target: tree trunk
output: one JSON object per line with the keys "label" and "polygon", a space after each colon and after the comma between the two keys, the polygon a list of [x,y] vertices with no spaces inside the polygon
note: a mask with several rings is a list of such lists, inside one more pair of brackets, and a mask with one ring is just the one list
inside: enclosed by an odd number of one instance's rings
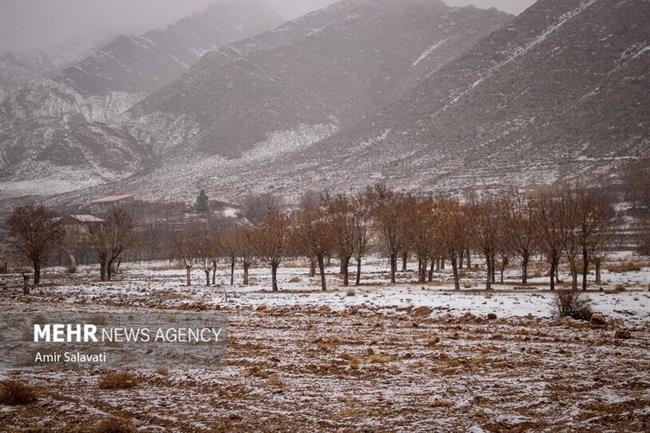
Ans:
{"label": "tree trunk", "polygon": [[464,256],[464,252],[461,250],[459,254],[459,259],[458,268],[461,269],[463,268]]}
{"label": "tree trunk", "polygon": [[486,281],[486,285],[485,290],[491,290],[492,288],[493,271],[492,269],[493,265],[493,261],[492,261],[489,253],[486,253],[487,276]]}
{"label": "tree trunk", "polygon": [[587,281],[588,277],[589,263],[590,265],[589,255],[587,251],[583,250],[582,255],[583,260],[582,261],[582,290],[585,291],[587,290],[588,283]]}
{"label": "tree trunk", "polygon": [[459,280],[458,267],[456,255],[455,254],[450,258],[453,274],[454,280],[455,290],[460,290],[460,284]]}
{"label": "tree trunk", "polygon": [[37,286],[40,284],[41,268],[40,258],[36,258],[38,259],[33,259],[33,266],[34,276],[33,281],[34,279],[34,285]]}
{"label": "tree trunk", "polygon": [[348,267],[350,258],[349,257],[345,257],[341,259],[341,268],[343,276],[343,285],[348,287],[349,283],[349,276]]}
{"label": "tree trunk", "polygon": [[491,268],[492,274],[491,272],[492,278],[492,283],[496,283],[496,254],[493,253],[491,257]]}
{"label": "tree trunk", "polygon": [[575,262],[575,260],[574,260],[570,262],[570,269],[572,282],[572,286],[571,287],[573,291],[577,290],[578,286],[578,277],[577,266]]}
{"label": "tree trunk", "polygon": [[485,280],[485,290],[492,290],[492,278],[494,278],[492,270],[492,266],[494,266],[494,261],[493,263],[492,258],[489,252],[485,252],[485,263],[487,267],[487,277]]}
{"label": "tree trunk", "polygon": [[527,272],[529,260],[529,253],[525,251],[522,255],[522,284],[526,285],[527,283],[527,276],[528,270]]}
{"label": "tree trunk", "polygon": [[235,263],[235,259],[236,261],[235,255],[231,255],[231,268],[230,281],[230,285],[234,285],[234,277]]}
{"label": "tree trunk", "polygon": [[77,269],[77,262],[74,254],[70,251],[67,252],[67,253],[69,261],[68,269],[68,273],[72,274],[76,273]]}
{"label": "tree trunk", "polygon": [[217,264],[216,260],[213,260],[212,263],[212,285],[215,285],[216,283],[216,276]]}
{"label": "tree trunk", "polygon": [[393,285],[396,281],[397,258],[397,253],[391,253],[390,256],[390,280]]}
{"label": "tree trunk", "polygon": [[106,270],[106,277],[107,281],[111,281],[112,276],[114,268],[113,267],[113,259],[109,259],[107,263]]}
{"label": "tree trunk", "polygon": [[428,278],[428,282],[432,282],[434,269],[434,265],[440,262],[436,259],[437,260],[432,259],[431,262],[431,264],[429,270],[427,280]]}
{"label": "tree trunk", "polygon": [[601,259],[596,259],[595,262],[595,283],[599,285],[601,284]]}
{"label": "tree trunk", "polygon": [[276,292],[278,291],[277,278],[277,272],[278,264],[274,263],[271,264],[272,276],[272,291]]}
{"label": "tree trunk", "polygon": [[440,261],[440,270],[444,270],[445,268],[445,264],[446,260],[445,258],[441,258]]}
{"label": "tree trunk", "polygon": [[550,279],[550,289],[552,292],[555,288],[556,265],[556,261],[555,257],[553,257],[550,264],[551,266],[549,273]]}
{"label": "tree trunk", "polygon": [[408,251],[404,251],[402,255],[402,271],[405,272],[407,271],[408,253]]}
{"label": "tree trunk", "polygon": [[427,266],[427,261],[426,257],[418,256],[418,282],[423,284],[426,280]]}
{"label": "tree trunk", "polygon": [[210,277],[211,269],[206,269],[204,270],[206,277],[206,286],[210,286]]}
{"label": "tree trunk", "polygon": [[244,261],[243,264],[243,285],[246,285],[246,287],[249,283],[249,270],[250,264],[248,261]]}
{"label": "tree trunk", "polygon": [[186,284],[187,286],[191,286],[191,268],[190,266],[186,266]]}
{"label": "tree trunk", "polygon": [[106,259],[102,258],[100,258],[100,280],[102,281],[106,281]]}
{"label": "tree trunk", "polygon": [[30,291],[29,284],[29,275],[25,273],[22,274],[23,280],[23,294],[25,295],[29,295]]}
{"label": "tree trunk", "polygon": [[466,250],[467,260],[467,267],[468,269],[471,268],[471,260],[470,249]]}
{"label": "tree trunk", "polygon": [[559,272],[559,260],[556,260],[554,275],[555,275],[555,280],[558,284],[562,282],[560,279]]}
{"label": "tree trunk", "polygon": [[312,257],[314,256],[310,257],[310,264],[309,277],[311,278],[315,277],[316,271],[316,265],[314,257]]}
{"label": "tree trunk", "polygon": [[[436,257],[435,262],[435,269],[436,271],[440,271],[441,267],[441,262],[440,257]],[[433,265],[432,263],[432,268],[430,269],[433,269]]]}
{"label": "tree trunk", "polygon": [[318,265],[320,274],[321,286],[322,291],[326,291],[326,284],[325,271],[324,256],[322,255],[318,255],[317,258]]}
{"label": "tree trunk", "polygon": [[361,257],[357,257],[356,259],[357,263],[356,278],[355,285],[359,286],[360,285],[361,267]]}
{"label": "tree trunk", "polygon": [[500,284],[504,284],[504,269],[502,266],[500,269]]}

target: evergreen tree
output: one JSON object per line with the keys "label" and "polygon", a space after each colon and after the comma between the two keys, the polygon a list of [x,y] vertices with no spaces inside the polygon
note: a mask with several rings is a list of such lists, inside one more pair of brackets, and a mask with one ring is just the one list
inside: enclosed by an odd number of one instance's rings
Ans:
{"label": "evergreen tree", "polygon": [[194,211],[197,213],[207,213],[209,210],[208,201],[208,197],[204,190],[202,188],[198,193],[194,207]]}

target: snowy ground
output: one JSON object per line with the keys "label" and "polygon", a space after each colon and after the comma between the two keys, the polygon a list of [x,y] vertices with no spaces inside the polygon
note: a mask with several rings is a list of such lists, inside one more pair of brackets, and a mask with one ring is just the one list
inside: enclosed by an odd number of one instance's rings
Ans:
{"label": "snowy ground", "polygon": [[[650,422],[650,269],[644,259],[613,256],[614,260],[636,260],[645,265],[640,272],[614,273],[604,271],[602,288],[591,285],[588,293],[593,309],[604,314],[609,325],[593,329],[588,323],[554,317],[545,277],[533,278],[529,288],[517,288],[518,269],[508,269],[505,283],[489,294],[482,290],[482,272],[464,271],[462,292],[454,292],[447,271],[435,274],[433,283],[417,284],[413,272],[402,272],[396,285],[389,284],[385,261],[372,258],[363,270],[363,285],[350,292],[341,286],[336,265],[328,269],[329,290],[323,294],[302,263],[290,263],[280,271],[281,293],[269,292],[269,270],[262,268],[253,269],[250,287],[230,286],[226,264],[220,265],[216,287],[204,287],[201,270],[194,269],[192,288],[184,286],[184,270],[166,268],[167,264],[128,264],[115,282],[96,283],[97,269],[85,267],[73,278],[56,269],[46,272],[47,285],[24,297],[10,276],[10,287],[0,294],[1,311],[87,310],[148,312],[153,309],[184,310],[219,309],[229,317],[228,365],[210,371],[177,369],[169,372],[138,371],[139,386],[126,390],[98,389],[99,372],[10,371],[3,374],[38,387],[41,398],[37,403],[23,407],[0,406],[0,422],[10,432],[27,427],[66,432],[111,416],[129,419],[140,432],[312,431],[495,432],[528,431],[648,431]],[[618,328],[629,328],[633,338],[620,340],[613,335]],[[495,313],[497,318],[489,321],[486,314]]]}

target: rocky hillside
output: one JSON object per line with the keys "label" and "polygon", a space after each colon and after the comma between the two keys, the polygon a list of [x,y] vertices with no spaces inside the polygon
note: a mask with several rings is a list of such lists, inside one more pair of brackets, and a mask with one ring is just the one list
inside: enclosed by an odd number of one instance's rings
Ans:
{"label": "rocky hillside", "polygon": [[[179,76],[205,52],[236,40],[254,35],[278,25],[280,20],[271,9],[258,2],[217,2],[206,9],[168,26],[136,37],[120,36],[84,59],[47,79],[37,81],[10,94],[0,104],[0,179],[5,180],[5,191],[20,191],[25,185],[25,193],[30,193],[35,179],[46,178],[55,193],[62,184],[67,189],[114,180],[131,174],[145,166],[150,156],[149,149],[141,145],[122,128],[114,125],[111,119],[134,104],[150,92],[168,83]],[[83,181],[71,183],[69,174],[83,172]]]}
{"label": "rocky hillside", "polygon": [[451,8],[437,0],[350,0],[337,3],[251,39],[238,42],[206,55],[179,80],[149,96],[130,110],[125,122],[134,134],[157,147],[158,153],[166,156],[191,153],[237,158],[269,139],[271,135],[309,127],[319,139],[323,131],[331,132],[357,122],[422,78],[435,71],[512,17],[495,10],[486,11],[473,8]]}
{"label": "rocky hillside", "polygon": [[[171,158],[167,164],[124,186],[150,198],[179,198],[200,187],[231,200],[246,192],[273,190],[291,197],[308,188],[348,191],[380,180],[401,188],[450,191],[504,189],[579,177],[608,182],[621,166],[650,153],[650,105],[649,69],[650,65],[650,1],[599,0],[541,0],[516,18],[476,43],[462,55],[421,75],[407,72],[407,68],[415,69],[444,46],[445,36],[437,35],[401,61],[400,76],[413,80],[399,95],[370,93],[377,104],[386,102],[382,109],[359,119],[336,97],[353,99],[355,86],[346,87],[346,78],[340,78],[347,95],[327,93],[333,99],[318,98],[323,107],[333,107],[333,128],[310,129],[306,126],[270,135],[240,157],[227,160],[211,157],[180,163]],[[199,127],[178,143],[210,147],[217,152],[224,148],[217,134],[211,136]],[[297,122],[326,122],[318,113],[315,107],[300,99],[297,105],[304,108]],[[167,107],[185,107],[188,102],[181,98],[167,100]],[[207,88],[201,100],[213,116],[210,93]],[[223,133],[240,130],[235,117],[229,127],[222,123]],[[292,110],[283,104],[275,119]],[[266,128],[289,129],[280,122]],[[400,88],[395,85],[384,88],[384,92]],[[314,74],[313,83],[319,83],[320,75]],[[166,185],[160,190],[152,185]]]}
{"label": "rocky hillside", "polygon": [[[650,2],[617,0],[541,0],[503,28],[479,42],[467,53],[425,79],[417,87],[386,107],[380,114],[317,146],[296,160],[317,161],[324,179],[331,173],[345,173],[352,168],[357,172],[376,173],[375,178],[410,187],[455,190],[478,187],[485,189],[527,185],[577,177],[595,178],[615,174],[619,166],[650,152],[650,63]],[[336,180],[341,188],[352,180],[349,175]],[[344,159],[336,157],[343,152],[348,156]]]}

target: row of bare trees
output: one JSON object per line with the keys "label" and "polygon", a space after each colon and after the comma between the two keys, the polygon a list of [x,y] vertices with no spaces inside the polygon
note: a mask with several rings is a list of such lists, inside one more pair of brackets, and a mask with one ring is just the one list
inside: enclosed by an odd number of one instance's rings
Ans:
{"label": "row of bare trees", "polygon": [[220,232],[210,229],[207,224],[202,228],[191,227],[178,234],[177,258],[185,264],[188,274],[193,265],[198,264],[206,272],[206,283],[210,284],[210,270],[213,276],[218,259],[228,259],[231,265],[231,284],[236,261],[241,261],[244,271],[244,284],[248,284],[248,270],[256,260],[271,267],[272,289],[278,291],[277,270],[286,258],[306,257],[319,272],[321,289],[326,291],[325,264],[330,257],[338,257],[343,285],[349,285],[349,268],[352,261],[356,263],[355,284],[360,284],[362,259],[370,251],[380,251],[389,261],[391,282],[395,283],[400,256],[404,267],[410,254],[417,257],[419,282],[431,280],[434,271],[450,264],[456,289],[460,289],[460,270],[464,265],[469,267],[474,253],[484,258],[486,273],[486,289],[491,289],[499,272],[502,283],[504,270],[517,259],[521,264],[521,283],[528,284],[530,258],[541,255],[548,263],[550,288],[555,289],[560,263],[567,262],[572,278],[572,288],[578,289],[578,277],[582,275],[582,288],[586,290],[589,267],[595,265],[598,283],[608,227],[608,204],[604,199],[582,187],[547,189],[529,197],[522,195],[476,199],[437,198],[400,193],[379,185],[352,196],[307,193],[296,210],[283,213],[273,200],[265,200],[268,206],[257,206],[248,223]]}
{"label": "row of bare trees", "polygon": [[11,250],[17,262],[29,262],[33,270],[33,281],[35,285],[39,285],[41,280],[41,270],[48,257],[54,249],[58,247],[68,251],[72,244],[85,244],[93,251],[100,266],[100,277],[102,281],[111,279],[112,275],[119,267],[122,255],[135,242],[134,227],[134,222],[131,216],[123,210],[117,209],[112,212],[104,222],[89,225],[83,230],[73,234],[67,231],[60,218],[56,212],[42,205],[26,205],[15,208],[7,222]]}
{"label": "row of bare trees", "polygon": [[[355,284],[360,284],[362,260],[369,252],[381,252],[389,261],[391,282],[396,282],[400,257],[404,270],[409,256],[416,256],[418,281],[431,280],[434,270],[450,265],[456,290],[460,288],[460,268],[470,267],[473,256],[477,254],[484,259],[486,274],[486,289],[491,289],[499,272],[502,283],[504,270],[516,260],[521,264],[521,283],[527,284],[531,257],[541,256],[547,261],[550,286],[554,290],[560,264],[566,262],[572,277],[572,288],[577,289],[580,274],[583,289],[587,289],[587,278],[590,267],[595,266],[598,283],[608,227],[608,204],[604,199],[583,187],[545,189],[531,196],[495,197],[463,199],[402,194],[378,184],[354,195],[306,193],[298,208],[291,211],[283,210],[276,199],[269,197],[247,204],[247,218],[234,224],[207,219],[184,225],[170,233],[167,258],[180,262],[186,270],[187,284],[191,284],[191,270],[198,266],[205,275],[206,285],[215,284],[217,263],[224,260],[230,264],[230,281],[233,285],[236,263],[242,264],[244,285],[249,283],[249,269],[257,262],[268,265],[271,271],[273,291],[278,291],[277,271],[287,258],[306,257],[319,272],[321,289],[327,290],[326,263],[332,257],[338,257],[343,284],[350,284],[349,268],[352,261],[356,263]],[[15,209],[7,224],[17,251],[33,265],[35,285],[39,283],[42,263],[49,250],[65,239],[64,232],[55,213],[42,206],[24,206]],[[125,251],[137,243],[134,220],[126,211],[115,209],[103,223],[90,225],[85,233],[75,239],[90,248],[99,264],[101,280],[110,280],[119,266]]]}

